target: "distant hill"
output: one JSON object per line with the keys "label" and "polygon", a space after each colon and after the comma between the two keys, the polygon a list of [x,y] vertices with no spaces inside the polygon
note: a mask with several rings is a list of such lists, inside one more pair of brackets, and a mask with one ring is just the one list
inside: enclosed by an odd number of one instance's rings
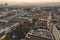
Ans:
{"label": "distant hill", "polygon": [[30,6],[34,7],[38,6],[36,7],[42,7],[47,6],[56,7],[60,6],[60,2],[53,2],[51,3],[38,3],[32,4],[28,3],[18,4],[7,4],[10,6],[15,6],[19,5],[22,6],[26,6],[30,7]]}
{"label": "distant hill", "polygon": [[19,5],[26,6],[49,6],[53,7],[56,6],[56,7],[60,6],[60,2],[55,2],[51,3],[43,3],[31,4],[21,4]]}

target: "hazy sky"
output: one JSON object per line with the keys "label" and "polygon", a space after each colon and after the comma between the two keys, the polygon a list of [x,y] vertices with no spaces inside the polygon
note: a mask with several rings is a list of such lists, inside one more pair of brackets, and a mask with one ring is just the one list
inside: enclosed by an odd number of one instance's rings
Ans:
{"label": "hazy sky", "polygon": [[9,3],[13,2],[22,3],[26,3],[24,2],[29,3],[42,3],[53,2],[60,2],[60,0],[0,0],[0,3],[5,3],[3,2],[7,3],[11,2]]}

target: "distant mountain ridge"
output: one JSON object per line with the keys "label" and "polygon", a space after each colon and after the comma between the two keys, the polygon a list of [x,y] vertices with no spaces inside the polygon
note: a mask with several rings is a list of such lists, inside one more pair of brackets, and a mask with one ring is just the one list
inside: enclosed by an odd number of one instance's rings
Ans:
{"label": "distant mountain ridge", "polygon": [[50,3],[38,3],[32,4],[28,3],[18,4],[7,4],[9,5],[13,5],[11,6],[15,5],[26,6],[53,6],[51,7],[55,6],[58,7],[56,6],[60,6],[60,2],[54,2]]}

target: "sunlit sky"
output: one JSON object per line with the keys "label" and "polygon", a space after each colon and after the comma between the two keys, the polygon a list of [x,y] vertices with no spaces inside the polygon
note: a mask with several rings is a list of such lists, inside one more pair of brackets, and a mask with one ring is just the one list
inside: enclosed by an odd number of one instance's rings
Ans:
{"label": "sunlit sky", "polygon": [[0,3],[44,3],[55,2],[60,2],[60,0],[0,0]]}

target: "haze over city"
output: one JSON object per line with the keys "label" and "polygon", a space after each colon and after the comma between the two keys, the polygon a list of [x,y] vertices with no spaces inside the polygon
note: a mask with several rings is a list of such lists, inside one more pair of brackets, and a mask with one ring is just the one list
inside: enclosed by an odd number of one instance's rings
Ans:
{"label": "haze over city", "polygon": [[47,3],[56,2],[60,2],[60,0],[0,0],[0,3],[8,3],[12,4],[11,3],[15,4],[18,3],[16,4],[25,3]]}

